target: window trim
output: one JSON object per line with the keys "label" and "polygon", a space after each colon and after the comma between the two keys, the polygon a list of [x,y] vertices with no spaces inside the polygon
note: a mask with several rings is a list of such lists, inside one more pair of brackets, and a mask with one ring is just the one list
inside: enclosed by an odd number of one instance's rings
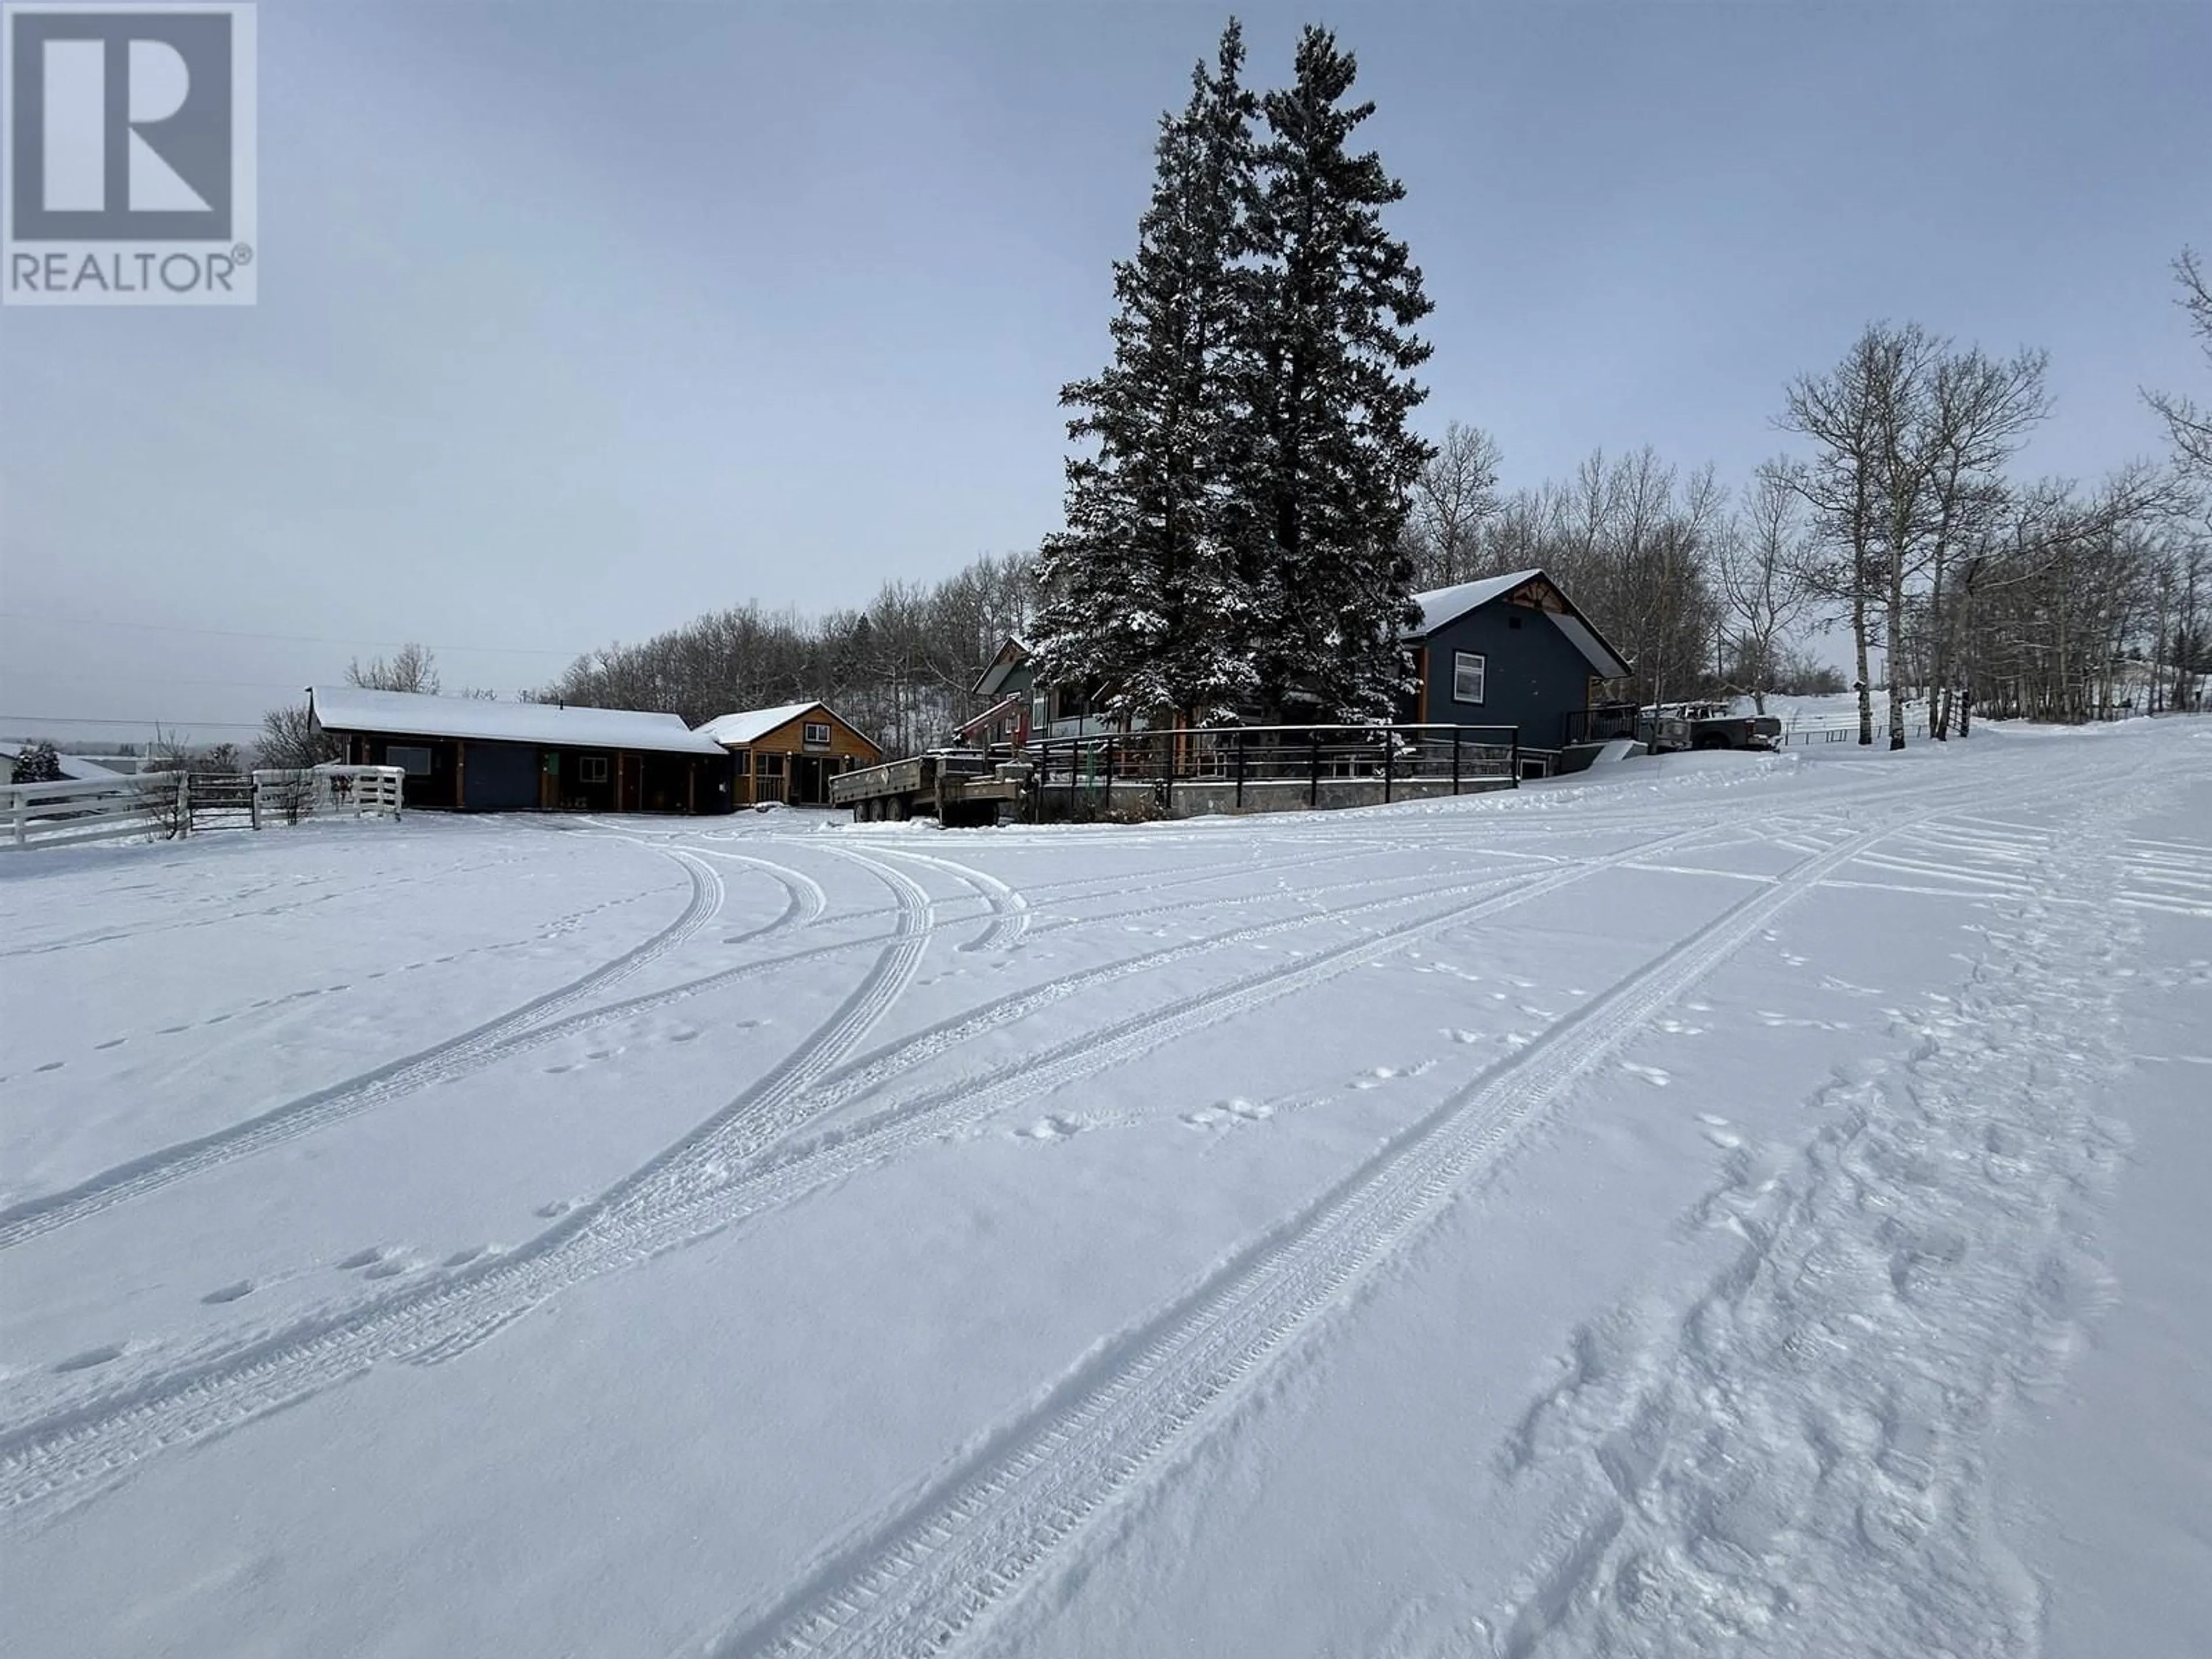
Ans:
{"label": "window trim", "polygon": [[578,768],[578,782],[585,784],[605,784],[610,781],[611,774],[609,758],[605,756],[583,755],[579,757]]}
{"label": "window trim", "polygon": [[806,721],[802,724],[802,744],[805,748],[828,748],[831,746],[834,734],[831,724],[827,721]]}
{"label": "window trim", "polygon": [[[386,744],[385,754],[385,764],[400,767],[406,775],[412,777],[428,777],[433,775],[434,768],[434,750],[429,744]],[[407,759],[401,759],[402,756],[420,757],[420,766],[413,764]]]}
{"label": "window trim", "polygon": [[[1480,707],[1485,703],[1486,692],[1486,653],[1455,650],[1453,653],[1452,702]],[[1464,678],[1471,667],[1474,680],[1474,696],[1465,695]]]}

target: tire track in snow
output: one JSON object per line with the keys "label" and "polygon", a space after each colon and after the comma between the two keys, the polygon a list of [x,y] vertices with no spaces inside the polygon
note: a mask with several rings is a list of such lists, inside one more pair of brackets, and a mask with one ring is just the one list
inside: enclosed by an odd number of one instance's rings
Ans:
{"label": "tire track in snow", "polygon": [[983,933],[957,947],[963,951],[1001,950],[1012,947],[1027,930],[1031,917],[1028,900],[997,876],[948,859],[897,848],[883,848],[878,852],[945,871],[956,876],[983,898],[994,918]]}
{"label": "tire track in snow", "polygon": [[[687,1201],[659,1206],[652,1236],[620,1237],[599,1227],[592,1254],[555,1256],[571,1239],[686,1146],[697,1154],[699,1134],[517,1250],[379,1300],[317,1316],[228,1352],[40,1416],[0,1436],[0,1513],[12,1514],[163,1449],[219,1433],[383,1362],[465,1347],[565,1285],[675,1247],[915,1146],[941,1139],[960,1127],[959,1105],[976,1086],[1020,1090],[1030,1064],[1019,1061],[1000,1073],[908,1105],[736,1182],[729,1167],[730,1149],[695,1166],[705,1182]],[[1680,827],[1664,840],[1539,875],[1495,908],[1530,899],[1560,884],[1712,831],[1710,821]],[[1304,915],[1092,971],[1124,974],[1184,954],[1317,920]],[[932,931],[925,894],[896,872],[876,866],[884,880],[905,884],[923,911],[902,915],[899,939],[925,943]],[[1326,975],[1327,963],[1312,957],[1261,976],[1262,981]],[[1189,1021],[1195,1011],[1180,1007],[1153,1018],[1161,1022]],[[1148,1048],[1133,1029],[1120,1037],[1129,1054]],[[699,1133],[735,1121],[736,1102]],[[853,946],[840,944],[793,954],[787,961]],[[779,964],[770,963],[708,977],[713,981]],[[1473,919],[1457,913],[1433,920],[1436,927]],[[1262,987],[1243,982],[1230,994],[1250,997]],[[480,1304],[505,1297],[510,1305],[487,1309]],[[1974,785],[1948,792],[1972,797]]]}
{"label": "tire track in snow", "polygon": [[617,984],[690,940],[719,913],[726,894],[721,878],[708,865],[688,854],[667,853],[686,872],[691,887],[685,907],[675,920],[638,945],[571,981],[446,1042],[193,1139],[166,1146],[110,1168],[73,1186],[0,1211],[0,1250],[4,1250],[204,1170],[262,1151],[460,1074],[498,1051],[506,1041],[541,1024],[573,1004]]}
{"label": "tire track in snow", "polygon": [[784,912],[769,922],[726,940],[729,944],[748,944],[811,925],[826,912],[827,896],[820,884],[801,872],[769,859],[703,847],[684,848],[690,854],[744,864],[763,872],[783,888],[788,899]]}
{"label": "tire track in snow", "polygon": [[1611,1060],[1655,1017],[1842,865],[1895,830],[1893,826],[1866,830],[1802,865],[1658,957],[1449,1099],[1331,1189],[1078,1370],[1039,1408],[1007,1427],[906,1510],[818,1566],[784,1603],[712,1650],[721,1659],[803,1654],[904,1656],[941,1650],[991,1613],[1116,1498],[1223,1419],[1257,1384],[1269,1363],[1431,1223],[1469,1180],[1492,1164],[1577,1081]]}
{"label": "tire track in snow", "polygon": [[521,1249],[410,1291],[303,1322],[231,1353],[136,1384],[112,1396],[70,1407],[0,1437],[0,1513],[12,1516],[35,1499],[79,1490],[101,1476],[116,1474],[154,1452],[233,1427],[391,1358],[470,1346],[536,1304],[538,1297],[515,1297],[513,1288],[540,1282],[551,1265],[574,1255],[604,1257],[608,1235],[618,1237],[671,1182],[697,1177],[704,1151],[731,1118],[802,1091],[862,1038],[912,981],[928,942],[931,905],[927,894],[904,872],[848,852],[892,888],[901,902],[901,925],[861,982],[819,1028],[725,1109],[592,1203],[571,1212]]}
{"label": "tire track in snow", "polygon": [[[713,1152],[723,1177],[710,1188],[681,1195],[668,1212],[681,1225],[634,1242],[632,1260],[659,1254],[912,1147],[945,1139],[1026,1097],[1082,1079],[1179,1038],[1364,965],[1442,930],[1485,919],[1667,846],[1711,833],[1701,824],[1649,846],[1532,876],[1526,872],[1270,921],[1084,970],[1025,990],[924,1030],[826,1076],[818,1089],[729,1122],[729,1133]],[[760,1158],[819,1117],[985,1034],[1106,984],[1241,944],[1423,900],[1466,900],[1390,930],[1321,950],[1161,1008],[1148,1009],[1042,1051],[933,1088],[846,1131],[828,1135],[813,1156],[781,1159],[763,1176],[775,1195],[765,1201],[731,1170]]]}
{"label": "tire track in snow", "polygon": [[[823,1146],[738,1179],[732,1163],[805,1119],[1016,1013],[1011,1007],[982,1026],[963,1021],[921,1036],[902,1060],[896,1048],[842,1079],[823,1076],[913,977],[930,933],[927,894],[901,872],[849,852],[842,855],[873,867],[906,896],[902,927],[868,981],[791,1059],[673,1148],[517,1250],[366,1304],[314,1316],[233,1351],[49,1413],[0,1435],[0,1516],[66,1496],[163,1449],[227,1431],[386,1361],[447,1358],[474,1346],[568,1285],[681,1245],[915,1146],[936,1141],[1031,1091],[1046,1073],[1038,1060],[1020,1059],[988,1075],[936,1091]],[[1541,874],[1510,894],[1474,900],[1377,939],[1359,939],[1240,981],[1207,1000],[1134,1017],[1104,1034],[1062,1046],[1051,1059],[1054,1082],[1086,1075],[1193,1030],[1346,971],[1437,930],[1496,913],[1653,851],[1650,845]],[[1228,942],[1315,922],[1306,915],[1079,975],[1073,989]],[[816,1079],[830,1083],[823,1104],[798,1098]],[[1040,1006],[1034,993],[1007,1000],[1024,1014]],[[1701,823],[1668,839],[1685,842],[1711,831]],[[1399,895],[1359,909],[1407,902]]]}

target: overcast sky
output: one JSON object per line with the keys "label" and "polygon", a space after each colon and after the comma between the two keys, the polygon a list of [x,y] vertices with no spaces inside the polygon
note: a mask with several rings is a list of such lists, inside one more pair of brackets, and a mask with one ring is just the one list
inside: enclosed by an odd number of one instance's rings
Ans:
{"label": "overcast sky", "polygon": [[[156,718],[209,736],[398,641],[431,641],[450,687],[542,684],[575,653],[749,599],[811,611],[863,603],[884,578],[935,579],[980,553],[1028,548],[1058,523],[1064,438],[1056,388],[1104,360],[1110,259],[1127,254],[1148,190],[1153,131],[1228,13],[1198,4],[269,3],[260,7],[260,304],[252,309],[0,309],[0,733],[137,737]],[[1781,441],[1770,423],[1790,374],[1831,365],[1868,320],[1905,318],[1992,348],[2048,347],[2058,410],[2021,465],[2086,477],[2160,447],[2140,386],[2203,391],[2166,268],[2185,242],[2212,252],[2212,4],[1723,5],[1245,8],[1253,82],[1281,82],[1299,21],[1334,23],[1380,109],[1365,131],[1410,194],[1395,215],[1436,300],[1425,428],[1457,417],[1495,432],[1515,486],[1562,474],[1592,448],[1641,446],[1737,480]]]}

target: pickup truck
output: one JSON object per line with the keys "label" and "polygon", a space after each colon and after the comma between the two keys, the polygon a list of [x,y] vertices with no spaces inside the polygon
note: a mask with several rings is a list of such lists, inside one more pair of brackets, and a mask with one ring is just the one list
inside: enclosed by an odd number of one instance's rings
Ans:
{"label": "pickup truck", "polygon": [[1783,730],[1778,717],[1732,714],[1719,704],[1688,704],[1641,713],[1637,734],[1652,752],[1722,749],[1768,750],[1775,747]]}

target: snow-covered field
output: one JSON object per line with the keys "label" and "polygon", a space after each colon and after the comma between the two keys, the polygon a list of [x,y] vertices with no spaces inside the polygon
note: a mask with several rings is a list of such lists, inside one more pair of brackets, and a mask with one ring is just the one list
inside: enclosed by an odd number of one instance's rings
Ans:
{"label": "snow-covered field", "polygon": [[1355,812],[1117,829],[939,833],[777,814],[690,821],[415,818],[0,860],[0,1645],[21,1655],[1000,1655],[2190,1654],[2212,1617],[2212,721],[2163,720],[2070,734],[1985,728],[1946,750],[1668,757],[1509,794]]}

